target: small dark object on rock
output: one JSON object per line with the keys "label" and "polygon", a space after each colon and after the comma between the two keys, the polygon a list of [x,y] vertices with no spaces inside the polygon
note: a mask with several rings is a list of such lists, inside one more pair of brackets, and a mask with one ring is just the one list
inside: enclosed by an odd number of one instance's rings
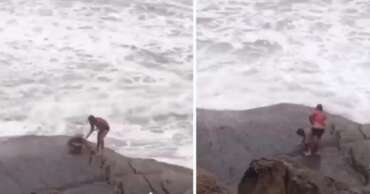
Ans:
{"label": "small dark object on rock", "polygon": [[85,139],[81,136],[75,136],[77,137],[72,137],[68,142],[69,153],[71,154],[78,155],[82,153],[82,149],[83,149],[85,143]]}

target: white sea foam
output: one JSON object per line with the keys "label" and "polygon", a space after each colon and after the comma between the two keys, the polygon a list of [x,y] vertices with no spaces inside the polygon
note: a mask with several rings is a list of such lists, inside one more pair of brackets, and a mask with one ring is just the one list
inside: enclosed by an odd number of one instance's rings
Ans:
{"label": "white sea foam", "polygon": [[299,1],[283,0],[258,0],[254,1],[232,0],[200,0],[198,4],[198,50],[198,57],[197,61],[198,75],[197,107],[220,109],[246,109],[283,102],[290,102],[313,106],[317,103],[322,103],[328,111],[337,113],[359,122],[370,122],[370,8],[370,2],[366,0],[336,0],[330,1],[308,0]]}
{"label": "white sea foam", "polygon": [[66,134],[71,135],[88,132],[87,115],[94,114],[107,119],[112,129],[108,135],[107,145],[123,154],[134,157],[148,157],[186,166],[191,167],[192,163],[192,30],[192,3],[188,0],[165,1],[161,0],[140,0],[133,1],[111,0],[107,1],[99,0],[82,1],[74,0],[5,0],[0,2],[0,68],[0,136],[8,136],[29,134],[48,135]]}

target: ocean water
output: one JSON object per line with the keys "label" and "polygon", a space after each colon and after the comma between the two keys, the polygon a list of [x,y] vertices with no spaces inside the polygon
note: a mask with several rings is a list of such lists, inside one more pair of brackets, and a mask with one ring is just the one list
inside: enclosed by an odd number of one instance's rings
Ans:
{"label": "ocean water", "polygon": [[[106,142],[107,146],[127,156],[143,158],[151,158],[192,168],[192,19],[192,2],[188,0],[111,0],[107,1],[99,0],[2,0],[0,4],[0,88],[0,136],[31,135],[65,135],[86,134],[89,130],[87,115],[92,114],[105,118],[111,126]],[[95,142],[96,134],[89,139]]]}
{"label": "ocean water", "polygon": [[362,123],[370,123],[370,1],[366,0],[258,0],[251,1],[236,0],[199,0],[197,10],[197,37],[198,41],[197,50],[197,106],[202,108],[223,109],[246,109],[269,105],[282,102],[296,103],[314,106],[318,103],[322,103],[325,109]]}

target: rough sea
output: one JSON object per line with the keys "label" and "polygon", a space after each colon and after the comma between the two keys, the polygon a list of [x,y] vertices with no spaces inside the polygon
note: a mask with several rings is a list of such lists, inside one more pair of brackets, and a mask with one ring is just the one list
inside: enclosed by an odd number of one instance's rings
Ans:
{"label": "rough sea", "polygon": [[[126,156],[144,158],[151,158],[192,168],[192,108],[193,100],[192,80],[193,76],[192,59],[192,2],[188,0],[80,0],[1,0],[0,6],[0,136],[35,135],[68,135],[85,134],[90,130],[86,117],[90,114],[105,118],[111,126],[106,142],[107,146]],[[96,134],[89,139],[96,142]]]}
{"label": "rough sea", "polygon": [[238,0],[199,0],[197,10],[197,78],[197,106],[202,108],[219,109],[247,109],[284,102],[302,104],[314,107],[318,103],[322,103],[327,111],[342,115],[357,122],[370,123],[370,1],[366,0],[256,0],[252,1]]}

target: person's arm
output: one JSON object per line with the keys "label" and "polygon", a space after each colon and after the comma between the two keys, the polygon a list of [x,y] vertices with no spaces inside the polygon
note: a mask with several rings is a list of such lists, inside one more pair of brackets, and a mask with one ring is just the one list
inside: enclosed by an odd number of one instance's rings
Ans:
{"label": "person's arm", "polygon": [[92,133],[94,130],[94,125],[92,124],[90,124],[91,127],[89,133],[87,134],[85,138],[87,139]]}

